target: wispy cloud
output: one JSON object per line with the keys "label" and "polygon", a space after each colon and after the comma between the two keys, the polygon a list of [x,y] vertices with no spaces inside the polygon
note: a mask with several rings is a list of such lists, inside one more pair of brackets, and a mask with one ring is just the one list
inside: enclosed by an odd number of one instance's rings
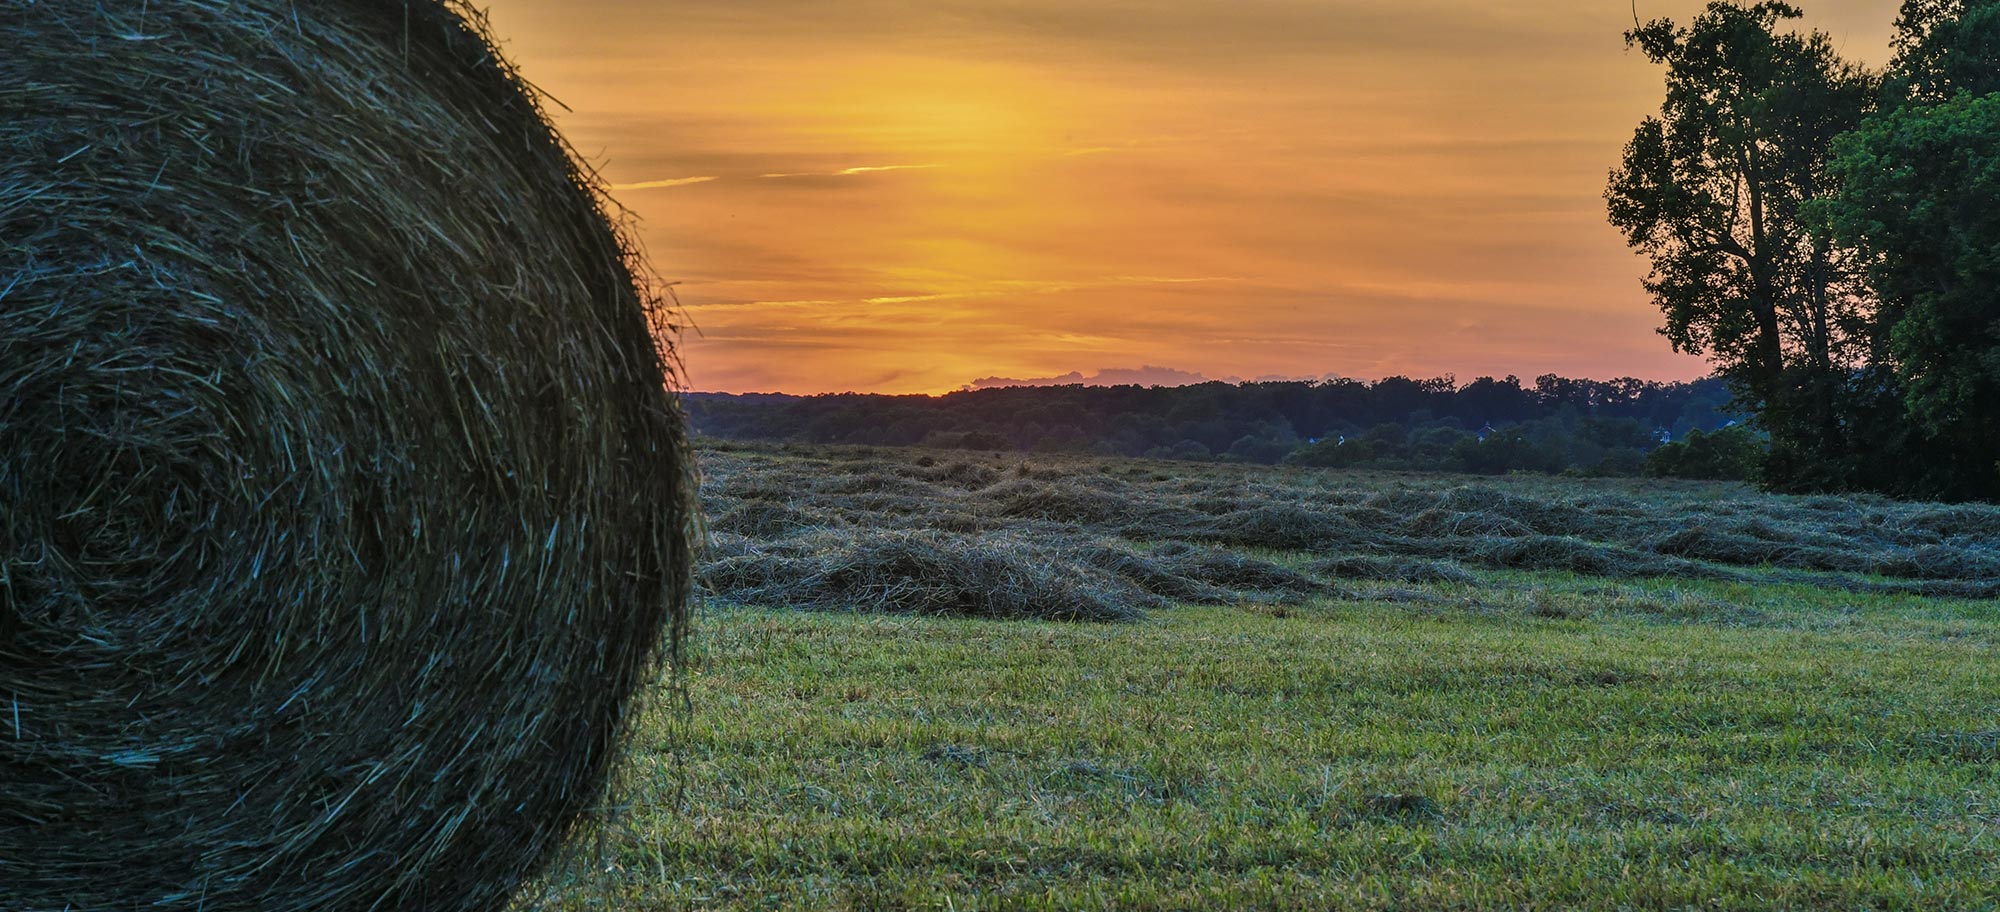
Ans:
{"label": "wispy cloud", "polygon": [[848,175],[875,172],[905,170],[927,169],[941,167],[936,164],[915,164],[911,165],[863,166],[847,168],[836,173],[843,175]]}
{"label": "wispy cloud", "polygon": [[926,302],[1013,298],[1026,295],[1055,295],[1070,292],[1111,288],[1208,283],[1240,283],[1250,281],[1241,277],[1225,276],[1200,276],[1186,277],[1132,275],[1061,281],[1009,280],[988,283],[978,287],[961,290],[923,293],[891,294],[849,298],[703,300],[692,295],[683,305],[689,309],[713,307],[799,307],[909,304]]}
{"label": "wispy cloud", "polygon": [[1038,281],[1016,280],[997,282],[982,288],[961,291],[869,297],[861,300],[869,304],[896,304],[959,299],[990,298],[1024,294],[1049,295],[1091,289],[1099,289],[1123,286],[1168,285],[1203,283],[1240,282],[1245,280],[1237,277],[1209,276],[1195,277],[1141,276],[1117,276],[1073,281]]}
{"label": "wispy cloud", "polygon": [[718,180],[717,176],[697,176],[693,177],[676,178],[626,183],[613,183],[610,189],[617,191],[623,191],[670,188]]}
{"label": "wispy cloud", "polygon": [[1200,372],[1155,365],[1145,365],[1138,368],[1102,368],[1088,375],[1080,371],[1071,371],[1065,374],[1033,378],[985,377],[974,380],[962,388],[967,390],[1009,387],[1077,385],[1094,386],[1134,385],[1143,386],[1181,386],[1207,382],[1210,378]]}
{"label": "wispy cloud", "polygon": [[885,296],[866,298],[864,302],[870,304],[899,304],[964,298],[975,296],[975,293],[939,293],[933,294],[894,296]]}
{"label": "wispy cloud", "polygon": [[804,177],[818,177],[847,176],[879,172],[930,169],[941,167],[937,164],[901,164],[903,165],[860,166],[831,171],[787,172],[761,174],[760,178],[773,179]]}

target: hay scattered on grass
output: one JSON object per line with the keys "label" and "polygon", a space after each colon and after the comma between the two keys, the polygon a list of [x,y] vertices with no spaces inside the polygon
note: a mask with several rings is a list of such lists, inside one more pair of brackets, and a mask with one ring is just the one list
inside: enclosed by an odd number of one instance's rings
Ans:
{"label": "hay scattered on grass", "polygon": [[1120,548],[1099,545],[1083,550],[1083,557],[1088,564],[1122,578],[1148,593],[1170,602],[1189,604],[1224,604],[1237,600],[1237,596],[1223,588],[1165,567],[1157,560],[1141,556]]}
{"label": "hay scattered on grass", "polygon": [[1871,570],[1881,575],[1937,581],[2000,579],[2000,552],[1995,551],[1992,542],[1981,545],[1955,546],[1931,545],[1914,548],[1906,555],[1891,562],[1877,563]]}
{"label": "hay scattered on grass", "polygon": [[713,561],[706,566],[702,580],[717,596],[744,603],[823,610],[844,610],[983,617],[1105,621],[1134,618],[1158,599],[1121,578],[1077,562],[1059,550],[1008,537],[977,537],[924,531],[839,533],[820,531],[777,542],[762,551]]}
{"label": "hay scattered on grass", "polygon": [[1480,512],[1464,512],[1440,507],[1426,510],[1411,517],[1401,526],[1405,535],[1433,538],[1489,537],[1526,537],[1538,534],[1534,528],[1504,515]]}
{"label": "hay scattered on grass", "polygon": [[1471,514],[1504,519],[1541,535],[1593,537],[1603,534],[1609,521],[1588,511],[1566,503],[1533,499],[1484,487],[1460,487],[1448,491],[1439,504],[1439,508],[1459,514]]}
{"label": "hay scattered on grass", "polygon": [[1317,595],[1329,588],[1323,583],[1301,573],[1268,561],[1247,557],[1227,551],[1175,542],[1162,545],[1151,553],[1151,560],[1166,572],[1222,589],[1251,594]]}
{"label": "hay scattered on grass", "polygon": [[1093,526],[1127,522],[1139,517],[1140,511],[1128,498],[1071,483],[1022,480],[1017,479],[996,486],[983,493],[982,500],[992,504],[994,513],[1003,517],[1040,520]]}
{"label": "hay scattered on grass", "polygon": [[1779,573],[1770,577],[1778,581],[1829,589],[1872,594],[1903,594],[1931,598],[1944,598],[1974,600],[1989,600],[2000,599],[2000,580],[1915,580],[1893,579],[1880,580],[1846,575]]}
{"label": "hay scattered on grass", "polygon": [[1742,566],[1777,564],[1787,560],[1798,550],[1797,546],[1714,529],[1702,525],[1678,529],[1644,540],[1643,548],[1661,554]]}
{"label": "hay scattered on grass", "polygon": [[1574,537],[1539,535],[1519,538],[1497,538],[1477,539],[1466,543],[1463,559],[1489,567],[1541,571],[1564,571],[1580,575],[1610,578],[1672,577],[1695,579],[1726,577],[1726,573],[1691,561],[1649,554],[1620,546],[1599,544]]}
{"label": "hay scattered on grass", "polygon": [[963,490],[976,490],[990,486],[1000,481],[1002,474],[999,469],[984,464],[965,462],[953,462],[946,465],[916,474],[917,477],[929,482]]}
{"label": "hay scattered on grass", "polygon": [[823,530],[757,543],[731,535],[704,567],[702,582],[716,596],[744,603],[816,609],[1092,621],[1129,619],[1166,604],[1225,604],[1256,597],[1321,595],[1329,590],[1323,582],[1277,564],[1216,549],[1170,543],[1145,554],[1086,540],[1051,537],[1031,541],[1011,534],[963,535],[935,531],[841,532]]}
{"label": "hay scattered on grass", "polygon": [[1955,506],[1923,507],[1892,520],[1899,527],[1955,538],[1979,540],[1990,542],[2000,541],[2000,506],[1956,505]]}
{"label": "hay scattered on grass", "polygon": [[838,475],[820,479],[814,487],[819,493],[834,495],[871,495],[909,497],[915,498],[927,496],[933,493],[931,486],[921,479],[906,477],[876,470],[871,470],[855,475]]}
{"label": "hay scattered on grass", "polygon": [[1469,584],[1478,581],[1476,576],[1458,564],[1446,561],[1430,561],[1368,555],[1352,555],[1316,561],[1309,569],[1329,578],[1412,583],[1438,583]]}
{"label": "hay scattered on grass", "polygon": [[1204,524],[1178,531],[1180,536],[1191,540],[1304,552],[1324,552],[1334,550],[1353,550],[1372,541],[1375,537],[1336,512],[1306,508],[1284,503],[1267,502],[1235,509]]}
{"label": "hay scattered on grass", "polygon": [[762,539],[780,538],[801,532],[817,529],[841,521],[812,515],[788,505],[758,500],[744,503],[710,514],[707,523],[709,530]]}
{"label": "hay scattered on grass", "polygon": [[48,0],[9,4],[0,24],[0,466],[0,905],[12,909],[495,910],[544,863],[600,795],[635,696],[680,641],[690,563],[688,461],[643,271],[574,158],[462,2],[365,0],[142,3]]}
{"label": "hay scattered on grass", "polygon": [[[1418,585],[1475,581],[1471,568],[1564,572],[1610,579],[1666,578],[1803,583],[1859,592],[1897,592],[1975,599],[2000,590],[1999,557],[1990,541],[1970,536],[2000,510],[1860,500],[1751,497],[1732,487],[1723,499],[1710,499],[1716,487],[1681,486],[1662,493],[1611,484],[1523,480],[1517,484],[1376,483],[1281,470],[1186,466],[1159,473],[1143,465],[1074,460],[990,468],[975,462],[915,465],[923,455],[884,450],[876,463],[804,453],[788,470],[828,476],[861,475],[870,479],[852,486],[833,479],[806,487],[768,476],[776,468],[736,449],[713,472],[728,480],[713,487],[725,512],[747,493],[767,496],[830,527],[965,532],[1005,549],[1025,542],[1090,571],[1109,572],[1155,601],[1216,604],[1276,595],[1330,594],[1296,582],[1261,583],[1236,576],[1231,560],[1193,560],[1189,554],[1230,555],[1241,549],[1265,549],[1319,556],[1301,577]],[[895,477],[897,493],[830,493],[883,487],[882,477]],[[1365,586],[1351,593],[1378,601]],[[1236,555],[1287,572],[1281,565]]]}

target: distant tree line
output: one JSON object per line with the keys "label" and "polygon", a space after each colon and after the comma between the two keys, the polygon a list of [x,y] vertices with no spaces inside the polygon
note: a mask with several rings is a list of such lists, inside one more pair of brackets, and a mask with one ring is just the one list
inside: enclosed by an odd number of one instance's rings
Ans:
{"label": "distant tree line", "polygon": [[1791,30],[1801,11],[1785,2],[1712,3],[1686,27],[1661,19],[1627,32],[1627,42],[1667,69],[1661,112],[1640,124],[1606,190],[1610,219],[1652,262],[1647,287],[1666,319],[1662,330],[1676,350],[1709,356],[1770,441],[1758,471],[1766,484],[1780,490],[1864,490],[1927,498],[2000,500],[2000,0],[1904,0],[1896,26],[1895,57],[1883,72],[1842,61],[1827,34]]}
{"label": "distant tree line", "polygon": [[696,393],[685,400],[695,432],[722,438],[1135,456],[1174,459],[1487,473],[1527,472],[1635,475],[1648,471],[1650,457],[1701,441],[1706,453],[1718,437],[1733,443],[1736,463],[1719,467],[1714,458],[1653,460],[1652,472],[1692,477],[1743,478],[1762,457],[1763,436],[1735,425],[1728,386],[1716,379],[1677,383],[1575,380],[1545,374],[1528,387],[1514,377],[1483,377],[1461,386],[1452,378],[1198,384],[1178,387],[1094,386],[1020,387],[963,391],[942,396],[728,394]]}

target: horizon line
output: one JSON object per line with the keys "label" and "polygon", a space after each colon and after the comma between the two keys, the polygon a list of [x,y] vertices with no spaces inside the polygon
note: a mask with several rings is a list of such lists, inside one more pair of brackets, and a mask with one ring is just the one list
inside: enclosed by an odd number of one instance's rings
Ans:
{"label": "horizon line", "polygon": [[743,390],[701,389],[675,389],[677,395],[782,396],[802,398],[820,396],[865,396],[942,398],[949,395],[1007,389],[1080,387],[1109,389],[1127,387],[1147,389],[1171,389],[1216,384],[1239,387],[1255,384],[1301,383],[1314,385],[1350,381],[1372,386],[1387,380],[1399,378],[1419,383],[1435,380],[1452,379],[1455,393],[1484,378],[1501,382],[1512,376],[1520,389],[1533,391],[1532,380],[1546,375],[1577,382],[1608,383],[1625,380],[1665,386],[1727,380],[1715,373],[1684,379],[1657,380],[1626,376],[1606,378],[1574,377],[1545,373],[1528,379],[1516,374],[1497,376],[1481,374],[1462,382],[1454,373],[1424,377],[1395,374],[1377,378],[1341,377],[1267,379],[1222,378],[1206,379],[1184,383],[1095,383],[1082,381],[1061,383],[1020,383],[985,386],[966,385],[938,392],[917,391],[893,392],[850,389],[839,391],[797,392],[768,389]]}

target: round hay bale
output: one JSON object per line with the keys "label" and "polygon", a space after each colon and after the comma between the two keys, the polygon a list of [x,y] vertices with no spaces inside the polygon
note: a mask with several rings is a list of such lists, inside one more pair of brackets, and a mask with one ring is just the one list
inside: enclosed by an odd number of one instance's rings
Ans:
{"label": "round hay bale", "polygon": [[0,12],[0,674],[0,909],[499,909],[598,800],[638,692],[677,651],[687,616],[691,474],[656,299],[596,188],[464,5],[436,0],[173,2],[42,0]]}

